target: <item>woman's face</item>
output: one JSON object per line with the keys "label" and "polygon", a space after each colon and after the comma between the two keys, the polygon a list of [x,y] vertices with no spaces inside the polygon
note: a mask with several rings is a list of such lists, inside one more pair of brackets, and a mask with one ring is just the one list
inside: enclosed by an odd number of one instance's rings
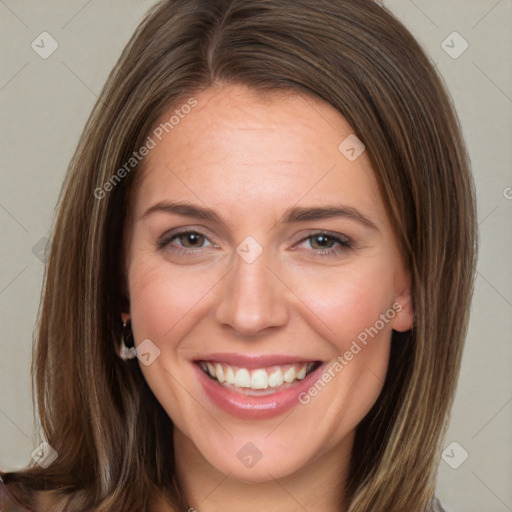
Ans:
{"label": "woman's face", "polygon": [[[156,144],[145,158],[142,179],[134,195],[134,204],[127,230],[127,271],[131,321],[143,375],[156,397],[175,424],[175,444],[188,447],[197,460],[241,480],[255,482],[284,477],[335,453],[348,452],[355,428],[376,401],[386,374],[392,329],[409,330],[412,322],[408,277],[401,264],[398,249],[367,155],[350,136],[353,131],[341,115],[329,105],[311,96],[292,94],[261,97],[245,87],[232,85],[196,94],[197,105],[159,136],[151,135]],[[167,122],[175,110],[161,119]]]}

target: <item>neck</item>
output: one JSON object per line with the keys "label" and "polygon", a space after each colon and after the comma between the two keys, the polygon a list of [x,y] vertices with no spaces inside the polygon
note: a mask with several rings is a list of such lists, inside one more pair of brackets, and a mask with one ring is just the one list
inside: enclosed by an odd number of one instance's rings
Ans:
{"label": "neck", "polygon": [[336,447],[305,466],[297,469],[294,473],[278,479],[272,478],[269,471],[269,480],[259,483],[247,483],[220,472],[205,459],[190,440],[179,429],[174,430],[174,439],[177,475],[191,509],[200,512],[227,512],[244,510],[244,512],[277,512],[303,510],[321,510],[325,512],[343,512],[348,509],[344,497],[354,436],[351,434],[341,441]]}

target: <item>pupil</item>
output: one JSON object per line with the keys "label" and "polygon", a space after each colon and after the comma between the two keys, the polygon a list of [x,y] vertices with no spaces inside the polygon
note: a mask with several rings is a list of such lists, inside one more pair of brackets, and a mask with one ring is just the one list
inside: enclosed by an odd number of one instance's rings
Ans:
{"label": "pupil", "polygon": [[194,241],[195,241],[197,246],[197,241],[198,241],[202,235],[199,235],[194,233],[190,233],[185,235],[186,243],[191,243],[191,245],[194,245]]}
{"label": "pupil", "polygon": [[319,245],[322,247],[326,247],[327,244],[328,246],[329,239],[327,236],[323,235],[319,235],[314,238],[318,241],[320,241]]}

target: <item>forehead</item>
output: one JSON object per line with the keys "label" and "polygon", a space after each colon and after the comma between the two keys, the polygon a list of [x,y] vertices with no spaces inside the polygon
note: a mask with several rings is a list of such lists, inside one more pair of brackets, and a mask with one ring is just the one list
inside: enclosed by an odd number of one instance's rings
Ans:
{"label": "forehead", "polygon": [[[180,116],[179,122],[163,131],[159,140],[153,136],[156,145],[145,158],[136,194],[136,214],[158,201],[176,198],[203,202],[212,208],[235,208],[237,204],[252,204],[273,209],[285,208],[304,199],[309,204],[320,204],[324,202],[354,201],[379,215],[380,200],[373,171],[364,152],[352,162],[339,149],[340,144],[354,132],[341,114],[325,102],[313,96],[291,92],[268,93],[264,96],[243,86],[232,85],[219,88],[210,88],[194,96],[197,105]],[[179,104],[162,116],[157,125],[164,126]]]}

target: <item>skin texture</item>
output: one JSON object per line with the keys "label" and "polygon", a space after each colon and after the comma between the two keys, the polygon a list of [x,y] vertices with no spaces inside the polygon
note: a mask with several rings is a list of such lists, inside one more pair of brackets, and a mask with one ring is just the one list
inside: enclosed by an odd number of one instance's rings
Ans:
{"label": "skin texture", "polygon": [[[400,260],[398,248],[367,156],[364,152],[352,162],[337,147],[353,131],[342,116],[328,104],[307,95],[274,93],[264,97],[240,85],[216,86],[196,95],[198,105],[153,148],[145,159],[142,178],[135,192],[133,207],[125,229],[127,290],[130,306],[123,319],[131,318],[136,346],[148,337],[161,352],[150,366],[139,365],[152,391],[174,422],[177,469],[190,503],[199,511],[295,511],[300,505],[309,510],[339,511],[356,426],[371,408],[381,391],[389,357],[391,329],[405,331],[413,326],[408,276]],[[374,324],[395,302],[401,309],[314,399],[277,417],[263,420],[240,419],[216,407],[205,395],[195,375],[192,360],[213,351],[246,354],[285,354],[328,362],[345,353],[360,333]],[[331,204],[355,208],[375,225],[375,229],[346,217],[282,224],[283,214],[288,207],[324,206]],[[154,204],[178,200],[213,209],[224,219],[224,225],[161,211],[143,215]],[[245,262],[235,250],[250,235],[264,250],[252,263]],[[178,236],[161,249],[156,242],[164,233],[184,226],[205,236],[195,240]],[[263,456],[253,467],[246,467],[236,454],[247,443],[253,443]],[[353,243],[349,249],[334,241],[324,244],[313,234],[324,231]],[[321,255],[330,248],[336,253]]]}

